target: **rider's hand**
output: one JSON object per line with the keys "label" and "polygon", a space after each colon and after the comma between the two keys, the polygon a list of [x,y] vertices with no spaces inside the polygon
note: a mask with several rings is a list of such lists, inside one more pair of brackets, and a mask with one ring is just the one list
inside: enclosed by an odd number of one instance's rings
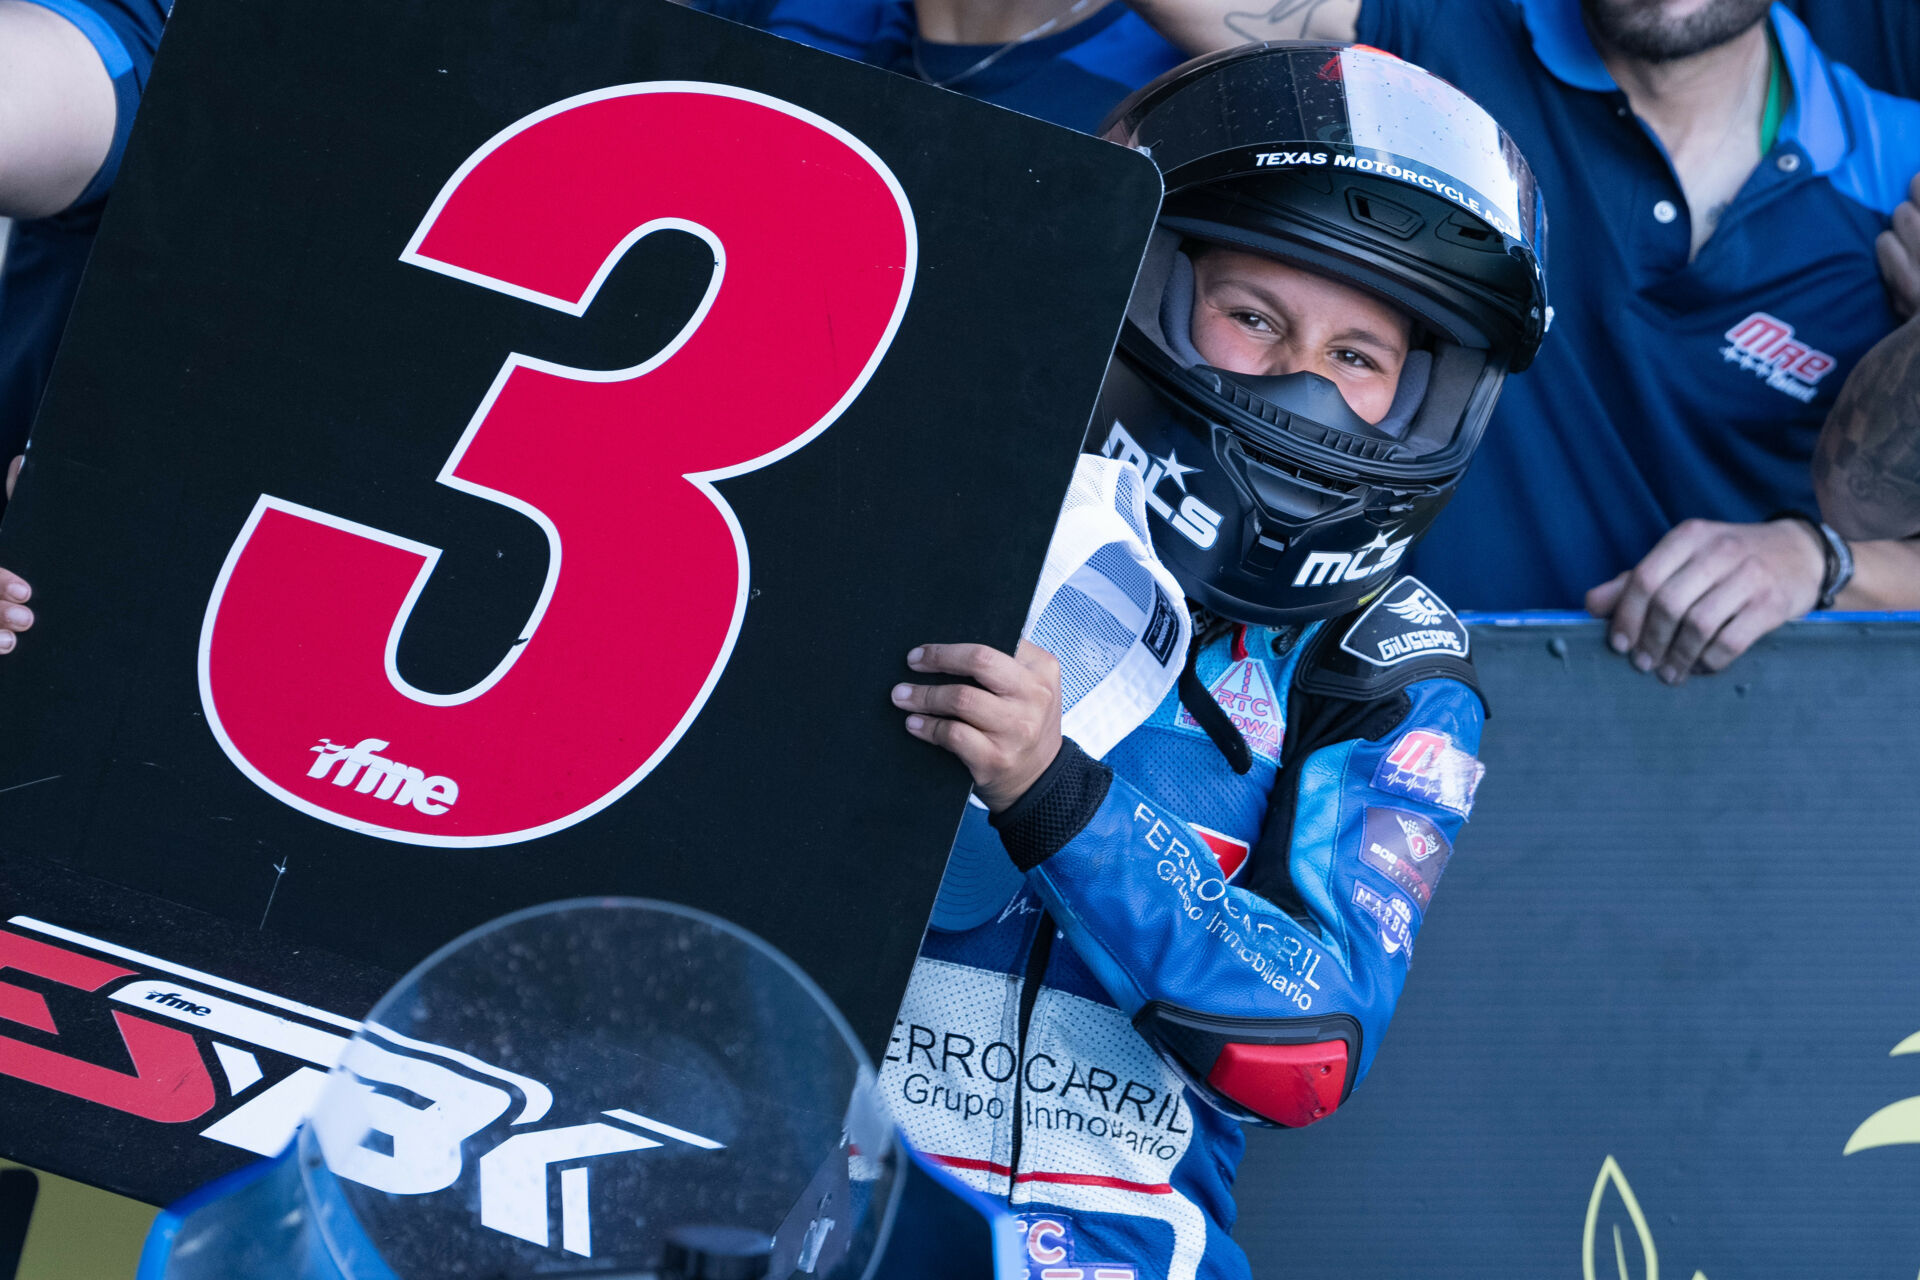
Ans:
{"label": "rider's hand", "polygon": [[[11,652],[17,643],[17,633],[27,630],[33,623],[33,613],[23,604],[31,597],[31,588],[22,578],[0,567],[0,654]],[[24,458],[20,456],[13,459],[8,469],[5,481],[6,495],[11,498]]]}
{"label": "rider's hand", "polygon": [[1609,644],[1642,672],[1655,671],[1666,684],[1680,684],[1691,671],[1714,672],[1724,668],[1764,634],[1814,608],[1825,572],[1825,556],[1814,532],[1802,520],[1786,519],[1757,524],[1730,524],[1701,520],[1685,520],[1662,538],[1638,566],[1587,592],[1586,607],[1593,615],[1609,619]]}
{"label": "rider's hand", "polygon": [[918,672],[967,676],[973,683],[931,685],[899,684],[892,689],[892,703],[910,712],[905,721],[908,733],[954,752],[973,775],[975,793],[991,812],[1002,812],[1017,802],[1052,763],[1061,746],[1060,670],[1056,659],[1045,650],[1023,640],[1013,656],[978,644],[927,644],[908,653],[908,667]]}

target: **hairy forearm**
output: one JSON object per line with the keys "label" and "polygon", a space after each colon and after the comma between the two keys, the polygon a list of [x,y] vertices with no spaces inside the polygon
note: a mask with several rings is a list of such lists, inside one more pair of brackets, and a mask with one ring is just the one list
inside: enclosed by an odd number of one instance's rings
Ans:
{"label": "hairy forearm", "polygon": [[1920,611],[1920,538],[1900,540],[1879,540],[1856,542],[1851,547],[1855,561],[1855,575],[1849,586],[1837,596],[1834,608],[1851,611]]}
{"label": "hairy forearm", "polygon": [[1875,345],[1850,374],[1822,430],[1814,455],[1813,475],[1823,518],[1845,537],[1867,539],[1903,539],[1920,532],[1920,321],[1910,321]]}
{"label": "hairy forearm", "polygon": [[1133,7],[1171,42],[1194,54],[1265,40],[1310,39],[1350,42],[1356,38],[1361,0],[1127,0]]}
{"label": "hairy forearm", "polygon": [[62,210],[81,194],[105,158],[112,141],[116,106],[112,82],[92,45],[75,26],[46,8],[17,0],[0,0],[0,216],[33,218]]}

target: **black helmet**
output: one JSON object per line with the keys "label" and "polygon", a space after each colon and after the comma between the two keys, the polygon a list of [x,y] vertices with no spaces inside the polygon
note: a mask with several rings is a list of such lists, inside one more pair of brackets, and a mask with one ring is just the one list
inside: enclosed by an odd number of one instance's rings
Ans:
{"label": "black helmet", "polygon": [[[1196,602],[1234,620],[1279,626],[1339,615],[1387,585],[1391,569],[1438,515],[1467,467],[1506,375],[1529,365],[1550,321],[1544,278],[1545,213],[1526,160],[1490,115],[1455,87],[1415,66],[1365,46],[1276,41],[1192,60],[1139,90],[1115,110],[1104,136],[1148,153],[1160,166],[1167,192],[1089,434],[1087,449],[1135,464],[1146,477],[1155,549]],[[1392,407],[1377,425],[1354,414],[1333,382],[1311,372],[1255,377],[1206,366],[1187,334],[1193,285],[1184,248],[1194,242],[1240,249],[1309,269],[1383,298],[1414,318],[1416,337]]]}

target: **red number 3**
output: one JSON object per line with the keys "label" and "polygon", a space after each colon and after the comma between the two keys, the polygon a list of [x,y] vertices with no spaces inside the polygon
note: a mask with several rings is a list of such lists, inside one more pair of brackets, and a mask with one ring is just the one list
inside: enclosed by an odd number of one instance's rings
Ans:
{"label": "red number 3", "polygon": [[830,122],[770,97],[720,85],[672,82],[623,86],[568,99],[518,122],[483,146],[447,183],[402,261],[579,316],[628,246],[655,230],[675,227],[706,239],[717,262],[706,298],[676,340],[646,364],[608,372],[563,368],[516,354],[508,359],[439,476],[439,483],[520,512],[545,530],[550,552],[545,588],[518,641],[490,675],[463,693],[436,696],[408,686],[394,663],[400,634],[439,554],[437,549],[263,494],[225,562],[203,622],[199,677],[204,712],[228,757],[262,788],[309,815],[374,836],[432,846],[497,845],[536,837],[578,822],[617,800],[666,756],[699,712],[729,658],[747,603],[748,551],[740,525],[713,483],[766,465],[802,447],[832,423],[862,389],[892,340],[910,293],[918,252],[912,213],[894,176],[866,146]]}

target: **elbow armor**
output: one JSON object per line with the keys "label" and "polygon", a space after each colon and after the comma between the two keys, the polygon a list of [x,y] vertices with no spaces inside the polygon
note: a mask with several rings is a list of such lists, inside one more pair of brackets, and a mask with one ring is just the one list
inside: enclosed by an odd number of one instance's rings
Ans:
{"label": "elbow armor", "polygon": [[1343,1103],[1353,1088],[1360,1059],[1361,1029],[1357,1019],[1337,1014],[1314,1018],[1273,1019],[1214,1016],[1154,1000],[1143,1007],[1133,1020],[1134,1026],[1186,1080],[1193,1089],[1219,1109],[1243,1121],[1290,1128],[1301,1128],[1329,1115]]}

